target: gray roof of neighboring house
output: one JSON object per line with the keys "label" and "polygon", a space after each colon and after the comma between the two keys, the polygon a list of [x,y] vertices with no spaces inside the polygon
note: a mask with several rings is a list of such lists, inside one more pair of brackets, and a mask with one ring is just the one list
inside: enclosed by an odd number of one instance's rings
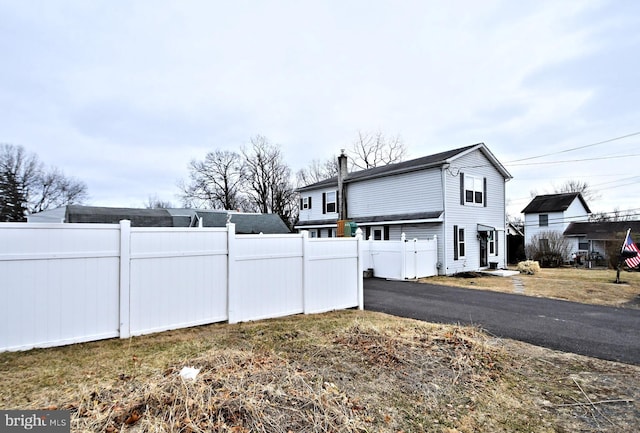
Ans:
{"label": "gray roof of neighboring house", "polygon": [[559,194],[537,195],[522,211],[522,213],[533,213],[556,212],[562,212],[567,210],[576,198],[580,200],[587,213],[591,213],[591,212],[586,202],[580,193],[557,193]]}
{"label": "gray roof of neighboring house", "polygon": [[225,227],[229,214],[231,217],[230,222],[235,224],[236,233],[241,234],[283,234],[292,232],[278,214],[265,214],[216,211],[196,210],[198,216],[202,218],[204,227]]}
{"label": "gray roof of neighboring house", "polygon": [[[442,165],[475,149],[480,149],[487,156],[506,179],[510,179],[512,177],[483,143],[478,143],[473,145],[438,153],[407,161],[381,166],[359,171],[349,173],[344,180],[346,183],[372,178],[381,177],[413,171]],[[298,191],[302,191],[337,185],[338,179],[336,175],[334,177],[309,185],[299,188]]]}
{"label": "gray roof of neighboring house", "polygon": [[[198,227],[198,218],[202,218],[203,227],[225,227],[229,215],[231,215],[231,222],[236,225],[236,233],[243,234],[274,234],[291,233],[290,229],[277,214],[240,213],[221,210],[177,209],[154,209],[120,208],[74,205],[69,205],[60,209],[64,210],[65,223],[90,223],[117,224],[122,220],[130,220],[132,227]],[[33,222],[39,222],[37,218],[33,218]],[[61,213],[57,209],[56,214]],[[43,211],[49,213],[52,211]]]}
{"label": "gray roof of neighboring house", "polygon": [[99,207],[75,205],[67,205],[65,215],[65,221],[68,223],[90,223],[117,224],[122,220],[130,220],[132,227],[173,227],[173,217],[164,209],[148,209],[126,208]]}
{"label": "gray roof of neighboring house", "polygon": [[566,236],[575,237],[580,236],[592,240],[609,240],[616,239],[616,235],[625,234],[628,229],[631,228],[632,239],[636,233],[636,241],[640,240],[640,221],[607,221],[603,222],[571,222],[563,234]]}

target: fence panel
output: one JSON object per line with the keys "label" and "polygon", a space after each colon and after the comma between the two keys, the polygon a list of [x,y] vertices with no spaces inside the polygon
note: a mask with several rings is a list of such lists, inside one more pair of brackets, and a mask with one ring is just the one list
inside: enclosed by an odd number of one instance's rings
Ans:
{"label": "fence panel", "polygon": [[174,228],[132,228],[131,235],[130,297],[130,317],[131,335],[136,335],[216,322],[227,320],[227,230],[211,228],[204,229]]}
{"label": "fence panel", "polygon": [[363,258],[364,268],[372,268],[375,277],[391,279],[408,279],[419,278],[437,275],[437,238],[426,240],[404,240],[404,234],[402,241],[376,241],[370,240],[363,243]]}
{"label": "fence panel", "polygon": [[420,278],[432,276],[436,276],[438,274],[437,263],[438,262],[437,255],[437,238],[435,235],[434,238],[429,240],[418,240],[414,242],[416,278]]}
{"label": "fence panel", "polygon": [[46,224],[5,224],[0,231],[0,282],[2,301],[0,305],[0,350],[17,350],[60,345],[114,337],[119,336],[119,227],[114,225]]}
{"label": "fence panel", "polygon": [[52,346],[115,337],[126,338],[130,336],[226,320],[235,322],[362,306],[362,242],[356,239],[310,240],[305,235],[236,235],[233,223],[226,228],[131,228],[127,220],[118,225],[78,224],[0,224],[0,335],[0,351]]}
{"label": "fence panel", "polygon": [[334,238],[310,239],[305,237],[304,250],[305,248],[304,283],[305,290],[304,299],[304,313],[316,313],[339,309],[350,308],[359,306],[359,283],[362,277],[362,270],[359,260],[359,241],[352,238]]}
{"label": "fence panel", "polygon": [[229,298],[229,322],[233,323],[303,313],[303,246],[302,235],[229,235],[229,249],[230,289]]}
{"label": "fence panel", "polygon": [[374,277],[393,279],[403,279],[403,254],[404,242],[400,241],[376,241],[370,240],[365,243],[364,247],[368,258],[368,267],[374,269]]}

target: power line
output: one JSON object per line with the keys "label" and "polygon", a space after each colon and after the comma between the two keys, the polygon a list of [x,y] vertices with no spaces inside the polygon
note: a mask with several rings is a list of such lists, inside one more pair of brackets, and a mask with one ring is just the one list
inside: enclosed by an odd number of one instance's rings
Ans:
{"label": "power line", "polygon": [[543,162],[525,163],[515,164],[508,164],[511,166],[525,166],[542,165],[557,164],[575,162],[581,162],[598,160],[611,159],[625,158],[634,157],[640,156],[640,154],[627,154],[629,155],[610,156],[606,156],[600,157],[579,159],[569,160],[553,161]]}
{"label": "power line", "polygon": [[524,158],[510,161],[505,164],[509,164],[515,162],[528,161],[526,160],[536,159],[544,157],[549,156],[560,154],[582,149],[599,145],[604,144],[623,139],[635,136],[640,135],[640,131],[633,133],[594,143],[576,147],[559,151],[541,155]]}
{"label": "power line", "polygon": [[[556,225],[568,222],[592,222],[587,220],[592,214],[586,214],[569,217],[548,218],[548,226]],[[639,208],[626,210],[597,213],[607,218],[616,217],[616,215],[626,217],[624,218],[632,217],[636,217],[640,216]],[[522,226],[525,227],[539,227],[539,221],[528,223],[523,223]],[[588,218],[585,221],[584,218]],[[624,222],[623,220],[618,222]]]}

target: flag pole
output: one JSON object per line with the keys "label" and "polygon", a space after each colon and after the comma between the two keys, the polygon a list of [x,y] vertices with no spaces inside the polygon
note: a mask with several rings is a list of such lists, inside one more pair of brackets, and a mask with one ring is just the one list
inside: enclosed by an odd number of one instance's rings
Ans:
{"label": "flag pole", "polygon": [[622,254],[625,248],[627,240],[628,239],[630,234],[631,228],[628,228],[627,232],[622,244],[620,252],[619,257],[617,268],[616,278],[615,282],[616,284],[620,284],[621,283],[620,278],[620,271],[623,259],[623,255]]}

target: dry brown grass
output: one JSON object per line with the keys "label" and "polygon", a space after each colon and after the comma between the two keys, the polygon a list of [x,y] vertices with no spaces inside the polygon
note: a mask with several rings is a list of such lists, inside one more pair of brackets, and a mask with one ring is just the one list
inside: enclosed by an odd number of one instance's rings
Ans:
{"label": "dry brown grass", "polygon": [[[525,295],[558,299],[591,304],[638,308],[640,307],[640,272],[621,272],[622,285],[614,283],[616,276],[615,270],[571,268],[545,268],[535,275],[520,274],[514,277],[497,277],[478,274],[474,277],[468,278],[454,276],[450,277],[439,276],[421,279],[422,282],[510,293],[521,293]],[[517,291],[515,281],[521,282],[523,291]]]}
{"label": "dry brown grass", "polygon": [[[270,432],[574,432],[634,432],[640,419],[640,367],[555,352],[520,343],[494,339],[473,328],[430,324],[371,312],[345,311],[319,315],[294,317],[234,325],[218,324],[123,340],[112,340],[18,353],[0,353],[0,405],[4,408],[54,408],[71,410],[73,431]],[[195,381],[183,380],[178,373],[184,365],[202,368]]]}

